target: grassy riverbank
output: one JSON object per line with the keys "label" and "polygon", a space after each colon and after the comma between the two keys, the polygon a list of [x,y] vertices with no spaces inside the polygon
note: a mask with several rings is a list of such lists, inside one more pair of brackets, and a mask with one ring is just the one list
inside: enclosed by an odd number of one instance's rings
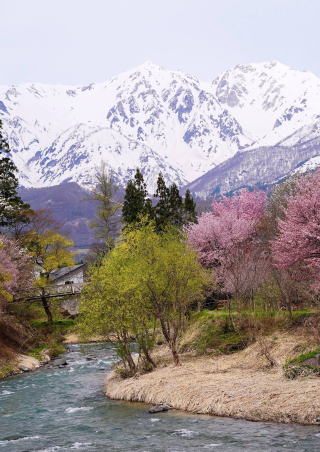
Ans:
{"label": "grassy riverbank", "polygon": [[178,409],[197,413],[240,418],[256,421],[271,421],[288,423],[319,424],[320,410],[320,378],[313,375],[289,379],[285,375],[285,369],[289,362],[302,355],[311,356],[308,352],[315,350],[318,344],[306,326],[306,321],[314,318],[314,314],[306,311],[296,312],[290,322],[287,314],[283,313],[266,317],[261,313],[253,318],[251,314],[234,316],[236,323],[236,331],[228,331],[225,321],[228,313],[216,311],[210,312],[206,311],[195,315],[180,344],[182,362],[182,366],[172,366],[169,353],[163,345],[154,352],[160,364],[155,371],[122,380],[115,371],[106,380],[106,395],[113,399],[151,403],[167,403]]}
{"label": "grassy riverbank", "polygon": [[55,319],[52,325],[48,325],[46,321],[42,318],[35,319],[27,321],[22,321],[12,316],[7,315],[7,319],[3,317],[2,322],[6,321],[10,327],[1,329],[0,344],[1,351],[0,356],[0,380],[16,373],[20,373],[22,368],[32,370],[40,366],[42,362],[47,361],[65,352],[64,339],[73,329],[74,325],[74,321],[69,319],[59,318]]}

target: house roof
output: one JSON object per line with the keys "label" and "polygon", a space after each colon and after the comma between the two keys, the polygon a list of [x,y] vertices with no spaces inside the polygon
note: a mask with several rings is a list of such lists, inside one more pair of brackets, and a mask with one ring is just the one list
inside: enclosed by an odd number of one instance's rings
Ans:
{"label": "house roof", "polygon": [[64,267],[54,270],[52,270],[49,274],[50,279],[54,281],[73,272],[78,269],[79,269],[87,264],[83,263],[81,264],[80,264],[72,266]]}

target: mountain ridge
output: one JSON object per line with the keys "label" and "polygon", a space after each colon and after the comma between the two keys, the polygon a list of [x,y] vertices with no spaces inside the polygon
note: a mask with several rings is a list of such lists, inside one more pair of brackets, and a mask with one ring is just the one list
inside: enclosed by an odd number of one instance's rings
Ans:
{"label": "mountain ridge", "polygon": [[[320,134],[320,78],[310,72],[298,71],[278,62],[255,63],[235,66],[214,78],[211,83],[201,81],[189,74],[179,71],[169,71],[151,62],[146,62],[136,68],[123,73],[105,82],[74,86],[29,83],[9,86],[0,86],[0,113],[12,152],[12,157],[20,171],[20,183],[27,188],[34,187],[46,187],[68,182],[75,182],[86,188],[91,188],[93,181],[94,168],[104,161],[109,165],[117,182],[123,186],[138,166],[142,169],[149,192],[153,193],[158,172],[162,171],[168,183],[174,182],[181,186],[192,183],[230,159],[234,163],[236,154],[255,150],[257,156],[262,156],[260,149],[267,148],[270,159],[280,146],[293,147],[317,138]],[[312,158],[317,157],[311,152]]]}

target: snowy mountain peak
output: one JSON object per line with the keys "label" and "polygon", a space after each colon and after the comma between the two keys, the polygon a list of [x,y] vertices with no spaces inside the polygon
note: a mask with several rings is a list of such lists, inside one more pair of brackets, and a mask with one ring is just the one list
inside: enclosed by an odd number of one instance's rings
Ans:
{"label": "snowy mountain peak", "polygon": [[0,87],[0,115],[10,142],[13,157],[20,171],[21,182],[26,186],[45,186],[57,184],[63,181],[76,181],[84,186],[91,185],[94,167],[105,161],[113,171],[119,183],[124,184],[138,166],[144,171],[148,185],[148,189],[153,192],[158,172],[162,171],[169,182],[175,182],[180,185],[192,181],[238,153],[260,146],[273,146],[281,143],[292,146],[319,135],[320,95],[320,79],[311,73],[294,70],[279,62],[268,62],[238,65],[215,78],[211,85],[200,81],[195,77],[180,71],[169,71],[147,60],[141,65],[102,83],[92,83],[81,86],[51,85],[32,83]]}

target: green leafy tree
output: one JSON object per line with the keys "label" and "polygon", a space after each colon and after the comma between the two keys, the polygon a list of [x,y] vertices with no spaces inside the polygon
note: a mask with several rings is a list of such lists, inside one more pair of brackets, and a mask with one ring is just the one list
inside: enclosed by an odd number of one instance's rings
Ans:
{"label": "green leafy tree", "polygon": [[75,264],[74,257],[74,253],[72,253],[71,248],[73,245],[72,241],[60,234],[52,230],[46,230],[45,232],[39,233],[32,231],[25,236],[24,240],[24,244],[33,256],[35,261],[39,262],[47,272],[49,272],[55,269],[67,266],[71,266]]}
{"label": "green leafy tree", "polygon": [[213,282],[198,261],[196,253],[187,245],[185,239],[174,228],[170,228],[158,234],[154,225],[149,224],[141,228],[128,232],[125,237],[128,249],[134,261],[134,272],[132,276],[142,294],[141,298],[151,311],[160,324],[163,335],[171,351],[175,365],[180,364],[178,352],[178,342],[186,324],[187,315],[191,305],[194,301],[200,301],[204,298],[205,292]]}
{"label": "green leafy tree", "polygon": [[147,197],[147,193],[146,184],[143,177],[141,171],[137,168],[134,178],[129,180],[127,184],[125,193],[123,206],[122,211],[122,217],[124,225],[126,226],[138,223],[143,216],[147,216],[152,218],[153,214],[153,209],[151,200]]}
{"label": "green leafy tree", "polygon": [[118,243],[104,260],[100,268],[92,267],[88,277],[90,281],[85,287],[81,297],[80,310],[81,315],[78,327],[82,336],[87,337],[93,334],[101,334],[106,336],[110,334],[115,335],[119,344],[117,349],[118,355],[124,364],[127,375],[133,375],[137,369],[137,364],[132,357],[131,350],[132,335],[140,347],[140,355],[149,367],[153,368],[155,364],[150,354],[150,350],[154,343],[154,331],[152,314],[146,302],[143,298],[143,292],[135,276],[135,258],[126,241]]}
{"label": "green leafy tree", "polygon": [[10,149],[7,140],[4,138],[2,130],[2,122],[0,119],[0,226],[11,229],[18,223],[24,223],[28,222],[28,216],[27,214],[30,210],[30,206],[22,201],[21,197],[18,194],[18,180],[16,176],[17,168],[10,157]]}
{"label": "green leafy tree", "polygon": [[124,232],[122,239],[103,261],[101,268],[92,268],[89,283],[85,286],[80,307],[81,314],[79,328],[84,336],[95,334],[115,334],[120,344],[118,352],[130,374],[136,373],[137,365],[132,357],[130,345],[132,334],[140,349],[140,354],[152,369],[155,365],[150,353],[154,342],[154,330],[155,322],[159,322],[164,337],[170,349],[176,366],[180,363],[178,352],[178,342],[187,320],[187,314],[191,304],[202,299],[206,288],[211,285],[211,278],[199,263],[195,252],[189,248],[184,239],[175,229],[167,230],[160,234],[156,232],[155,225],[149,221],[139,228],[133,226]]}

